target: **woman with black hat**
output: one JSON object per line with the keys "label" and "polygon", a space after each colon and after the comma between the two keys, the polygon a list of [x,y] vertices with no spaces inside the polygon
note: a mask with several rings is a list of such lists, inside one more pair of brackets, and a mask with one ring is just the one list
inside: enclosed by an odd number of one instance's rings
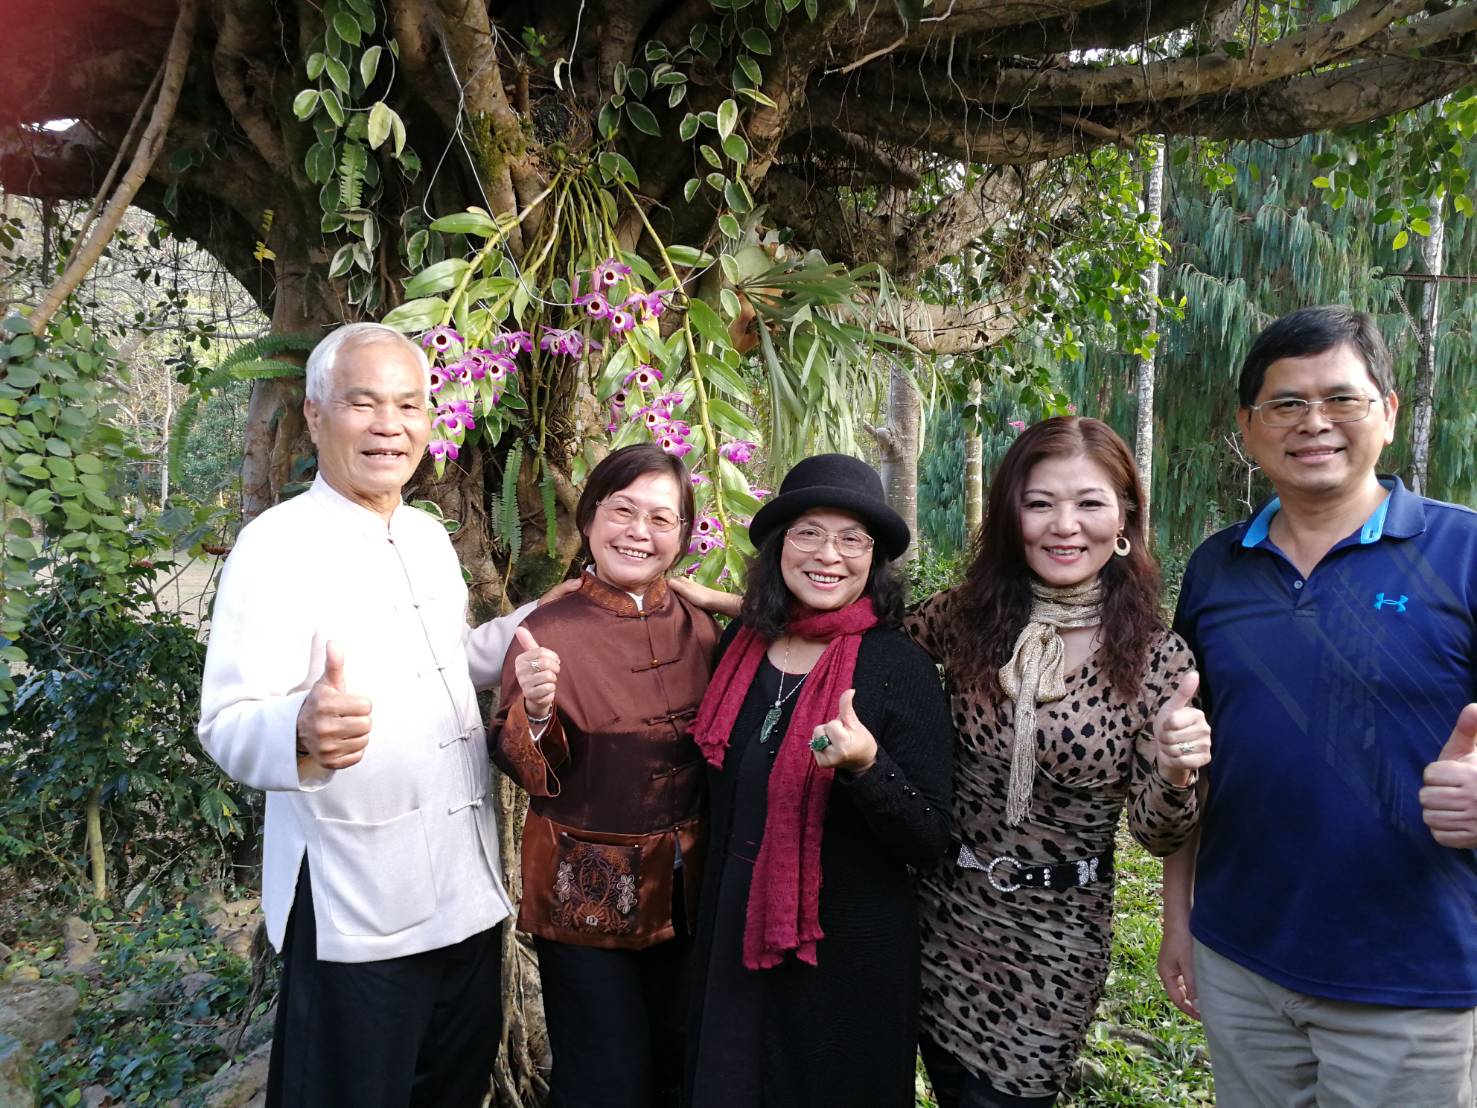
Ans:
{"label": "woman with black hat", "polygon": [[834,453],[800,461],[750,525],[757,551],[740,614],[721,645],[725,650],[694,726],[694,737],[710,765],[712,836],[694,959],[694,1005],[689,1036],[689,1099],[694,1108],[740,1108],[826,1106],[902,1108],[913,1103],[919,975],[918,935],[911,868],[938,863],[949,844],[952,727],[936,668],[898,629],[904,597],[891,563],[909,544],[908,526],[885,503],[879,478],[866,463]]}

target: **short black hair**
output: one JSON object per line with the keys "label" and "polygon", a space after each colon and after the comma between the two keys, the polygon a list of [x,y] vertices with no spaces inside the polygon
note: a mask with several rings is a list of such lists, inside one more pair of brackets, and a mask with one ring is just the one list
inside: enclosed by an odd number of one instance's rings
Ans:
{"label": "short black hair", "polygon": [[[787,529],[778,528],[765,537],[748,565],[747,582],[740,613],[740,620],[764,639],[772,640],[787,632],[793,596],[784,582],[781,567],[781,555]],[[880,625],[888,627],[898,627],[905,612],[904,585],[895,568],[895,562],[885,557],[879,546],[874,548],[871,566],[863,594],[870,597]]]}
{"label": "short black hair", "polygon": [[648,442],[629,445],[607,455],[590,473],[576,508],[575,519],[580,535],[586,535],[599,503],[610,496],[625,489],[641,476],[650,473],[667,473],[676,480],[679,490],[679,511],[683,519],[678,558],[688,549],[694,524],[695,501],[692,483],[686,466],[680,459],[663,451],[657,444]]}
{"label": "short black hair", "polygon": [[1395,390],[1391,355],[1372,317],[1368,314],[1343,305],[1327,305],[1302,309],[1279,318],[1262,331],[1253,344],[1242,365],[1238,386],[1239,405],[1245,409],[1255,403],[1270,365],[1280,359],[1305,357],[1319,354],[1346,343],[1360,355],[1381,399]]}

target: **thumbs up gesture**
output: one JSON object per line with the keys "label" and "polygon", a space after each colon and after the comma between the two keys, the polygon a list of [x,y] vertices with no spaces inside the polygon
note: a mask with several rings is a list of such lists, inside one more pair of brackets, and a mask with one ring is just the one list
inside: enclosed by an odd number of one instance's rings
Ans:
{"label": "thumbs up gesture", "polygon": [[1211,759],[1211,730],[1203,712],[1191,703],[1198,689],[1199,673],[1191,669],[1181,677],[1176,688],[1157,713],[1154,722],[1154,736],[1156,765],[1161,776],[1172,785],[1182,788],[1190,783],[1197,769],[1208,764]]}
{"label": "thumbs up gesture", "polygon": [[1436,761],[1426,766],[1419,795],[1424,820],[1438,844],[1463,850],[1477,848],[1477,703],[1465,705]]}
{"label": "thumbs up gesture", "polygon": [[857,716],[854,709],[855,689],[848,689],[840,697],[837,717],[818,726],[813,733],[810,745],[817,764],[823,768],[842,769],[854,775],[864,773],[876,763],[877,745],[874,737]]}
{"label": "thumbs up gesture", "polygon": [[325,670],[311,688],[299,711],[297,722],[297,742],[299,751],[324,769],[337,770],[353,766],[362,758],[371,726],[371,700],[349,694],[345,687],[342,650],[330,641],[325,644]]}
{"label": "thumbs up gesture", "polygon": [[542,718],[549,716],[553,709],[560,666],[558,654],[550,649],[540,647],[528,628],[520,626],[514,634],[522,651],[515,659],[514,667],[524,699],[526,712],[529,717]]}

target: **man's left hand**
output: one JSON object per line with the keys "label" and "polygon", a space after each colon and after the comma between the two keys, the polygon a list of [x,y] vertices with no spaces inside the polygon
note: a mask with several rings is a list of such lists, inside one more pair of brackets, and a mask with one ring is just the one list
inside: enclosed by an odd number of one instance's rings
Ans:
{"label": "man's left hand", "polygon": [[1439,844],[1456,849],[1477,849],[1477,702],[1463,708],[1451,734],[1436,761],[1426,766],[1423,777],[1424,787],[1418,792],[1424,820]]}

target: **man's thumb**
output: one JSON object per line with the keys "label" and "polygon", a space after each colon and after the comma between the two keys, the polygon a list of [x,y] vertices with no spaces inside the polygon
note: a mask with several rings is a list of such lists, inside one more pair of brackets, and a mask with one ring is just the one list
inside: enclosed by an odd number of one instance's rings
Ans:
{"label": "man's thumb", "polygon": [[342,650],[331,641],[325,643],[325,668],[321,681],[339,692],[345,691],[343,670],[344,659]]}
{"label": "man's thumb", "polygon": [[531,633],[524,626],[519,626],[515,632],[515,636],[518,642],[525,652],[539,649],[539,645],[536,641]]}
{"label": "man's thumb", "polygon": [[1446,761],[1469,757],[1477,753],[1477,702],[1465,706],[1437,760]]}

